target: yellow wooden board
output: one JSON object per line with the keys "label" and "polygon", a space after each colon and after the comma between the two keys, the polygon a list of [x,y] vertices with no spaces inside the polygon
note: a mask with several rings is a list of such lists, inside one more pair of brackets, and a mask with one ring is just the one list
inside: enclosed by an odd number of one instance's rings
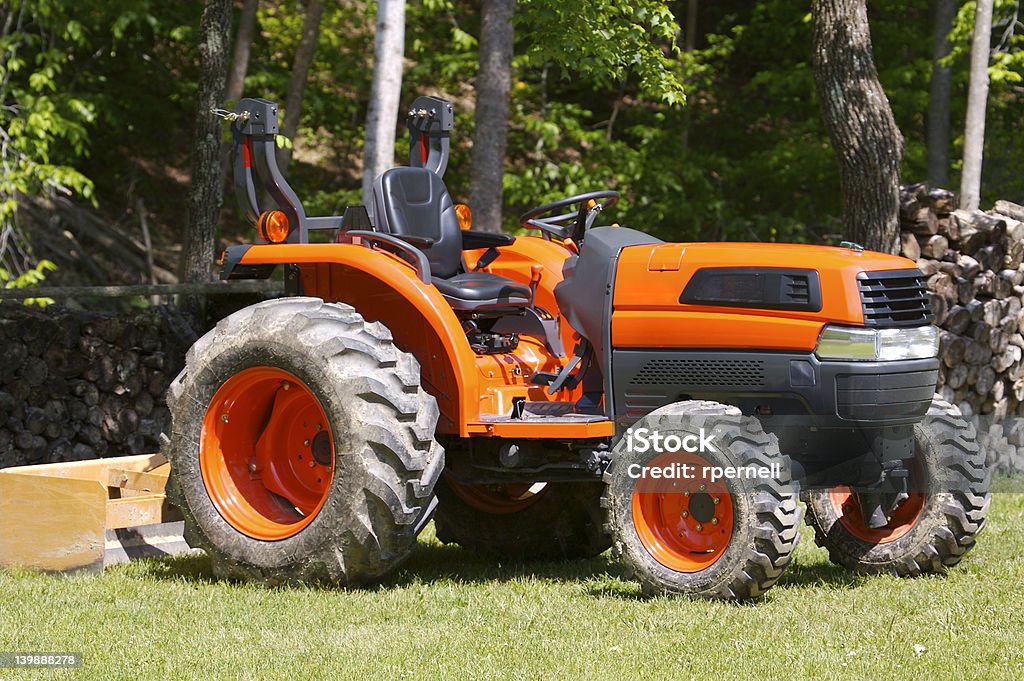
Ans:
{"label": "yellow wooden board", "polygon": [[0,567],[24,567],[49,571],[103,570],[106,530],[157,524],[165,521],[164,489],[170,466],[161,454],[0,469]]}

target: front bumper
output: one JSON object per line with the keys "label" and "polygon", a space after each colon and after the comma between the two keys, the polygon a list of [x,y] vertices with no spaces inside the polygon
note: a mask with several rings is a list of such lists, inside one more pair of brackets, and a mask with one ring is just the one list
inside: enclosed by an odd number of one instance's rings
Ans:
{"label": "front bumper", "polygon": [[932,401],[938,376],[938,360],[934,358],[878,362],[820,360],[812,353],[656,350],[614,350],[613,355],[613,385],[616,411],[620,424],[632,423],[657,407],[684,399],[708,399],[735,405],[745,413],[789,417],[808,418],[807,424],[816,427],[880,427],[916,423],[924,417]]}

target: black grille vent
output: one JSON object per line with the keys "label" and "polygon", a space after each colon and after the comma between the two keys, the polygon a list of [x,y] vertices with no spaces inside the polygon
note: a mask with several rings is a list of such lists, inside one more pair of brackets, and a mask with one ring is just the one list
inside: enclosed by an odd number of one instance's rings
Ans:
{"label": "black grille vent", "polygon": [[797,275],[789,275],[787,274],[782,276],[782,291],[781,295],[783,304],[801,307],[810,306],[811,302],[810,282],[807,275],[803,274]]}
{"label": "black grille vent", "polygon": [[679,359],[658,358],[647,361],[639,372],[629,381],[633,385],[665,385],[727,387],[731,388],[748,387],[760,387],[764,385],[764,362],[759,360],[707,359]]}
{"label": "black grille vent", "polygon": [[889,327],[916,326],[932,322],[934,318],[928,299],[926,281],[922,273],[916,269],[881,272],[868,272],[859,274],[858,281],[863,306],[864,322],[867,326]]}

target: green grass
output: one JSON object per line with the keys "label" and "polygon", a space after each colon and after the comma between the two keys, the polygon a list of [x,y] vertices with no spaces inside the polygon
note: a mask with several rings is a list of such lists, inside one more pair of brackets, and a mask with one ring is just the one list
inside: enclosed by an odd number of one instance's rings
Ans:
{"label": "green grass", "polygon": [[101,576],[54,577],[23,572],[0,572],[0,651],[65,650],[85,653],[85,667],[77,672],[0,670],[1,680],[36,678],[165,679],[450,679],[695,678],[723,674],[740,678],[790,678],[923,679],[1024,678],[1024,494],[995,494],[989,524],[976,549],[947,576],[905,580],[888,577],[854,577],[831,565],[806,530],[791,568],[762,601],[746,605],[673,599],[641,599],[637,585],[620,579],[618,568],[606,555],[590,561],[504,565],[425,538],[416,556],[387,583],[373,590],[267,589],[213,580],[205,556],[143,561],[109,570]]}

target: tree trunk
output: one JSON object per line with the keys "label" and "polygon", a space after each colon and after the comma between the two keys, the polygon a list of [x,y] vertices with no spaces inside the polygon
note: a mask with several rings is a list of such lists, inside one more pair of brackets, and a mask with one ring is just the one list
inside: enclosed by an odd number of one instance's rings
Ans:
{"label": "tree trunk", "polygon": [[961,181],[960,208],[971,211],[977,210],[980,203],[980,194],[988,84],[988,67],[989,61],[992,18],[992,0],[977,0],[975,22],[972,44],[969,87],[963,153],[963,167]]}
{"label": "tree trunk", "polygon": [[238,29],[236,34],[230,71],[225,92],[225,100],[233,103],[238,101],[243,93],[244,81],[249,64],[251,48],[255,33],[257,12],[260,0],[245,0],[240,16]]}
{"label": "tree trunk", "polygon": [[502,182],[506,147],[509,99],[511,84],[514,29],[511,22],[515,7],[515,0],[483,0],[481,7],[481,22],[479,52],[479,68],[476,80],[475,126],[472,151],[470,200],[474,221],[474,229],[500,233],[502,224],[503,190]]}
{"label": "tree trunk", "polygon": [[[301,118],[301,113],[307,79],[318,39],[320,23],[324,8],[322,0],[309,0],[306,11],[303,29],[293,62],[292,75],[286,98],[284,121],[280,132],[294,144]],[[286,173],[292,154],[292,148],[285,147],[278,150],[278,164],[282,171]]]}
{"label": "tree trunk", "polygon": [[[222,167],[219,156],[221,129],[220,119],[212,115],[211,110],[220,106],[223,98],[229,48],[232,7],[232,0],[207,0],[201,19],[199,39],[200,71],[196,126],[192,154],[191,184],[188,205],[187,226],[183,246],[181,281],[187,282],[201,282],[211,280],[214,257],[217,221],[222,199]],[[205,298],[201,296],[186,296],[180,302],[182,310],[194,325],[202,325],[205,315]]]}
{"label": "tree trunk", "polygon": [[940,63],[950,53],[951,47],[948,38],[957,10],[957,0],[936,0],[934,19],[933,54],[929,97],[927,143],[928,156],[927,165],[927,177],[931,186],[946,187],[948,183],[951,78],[952,71],[950,66]]}
{"label": "tree trunk", "polygon": [[893,253],[898,252],[899,174],[903,150],[902,136],[895,123],[889,103],[879,82],[873,59],[865,0],[813,0],[813,63],[815,80],[825,122],[840,169],[844,231],[848,238],[871,249]]}
{"label": "tree trunk", "polygon": [[[250,58],[251,49],[256,27],[256,20],[259,0],[245,0],[239,19],[239,24],[235,38],[232,58],[225,90],[223,105],[231,108],[242,98],[244,87],[244,81],[247,71]],[[231,154],[233,143],[229,140],[224,140],[221,151],[221,163],[223,171],[225,187],[229,187],[232,178],[229,173]]]}
{"label": "tree trunk", "polygon": [[394,151],[403,72],[406,0],[378,0],[373,74],[367,116],[362,189],[364,206],[372,206],[372,186],[376,177],[394,165]]}
{"label": "tree trunk", "polygon": [[[697,35],[698,9],[698,0],[688,0],[685,23],[685,30],[684,51],[692,54],[695,50]],[[692,125],[692,109],[690,105],[686,104],[683,111],[683,131],[681,139],[683,150],[688,150],[690,145],[690,129]]]}

